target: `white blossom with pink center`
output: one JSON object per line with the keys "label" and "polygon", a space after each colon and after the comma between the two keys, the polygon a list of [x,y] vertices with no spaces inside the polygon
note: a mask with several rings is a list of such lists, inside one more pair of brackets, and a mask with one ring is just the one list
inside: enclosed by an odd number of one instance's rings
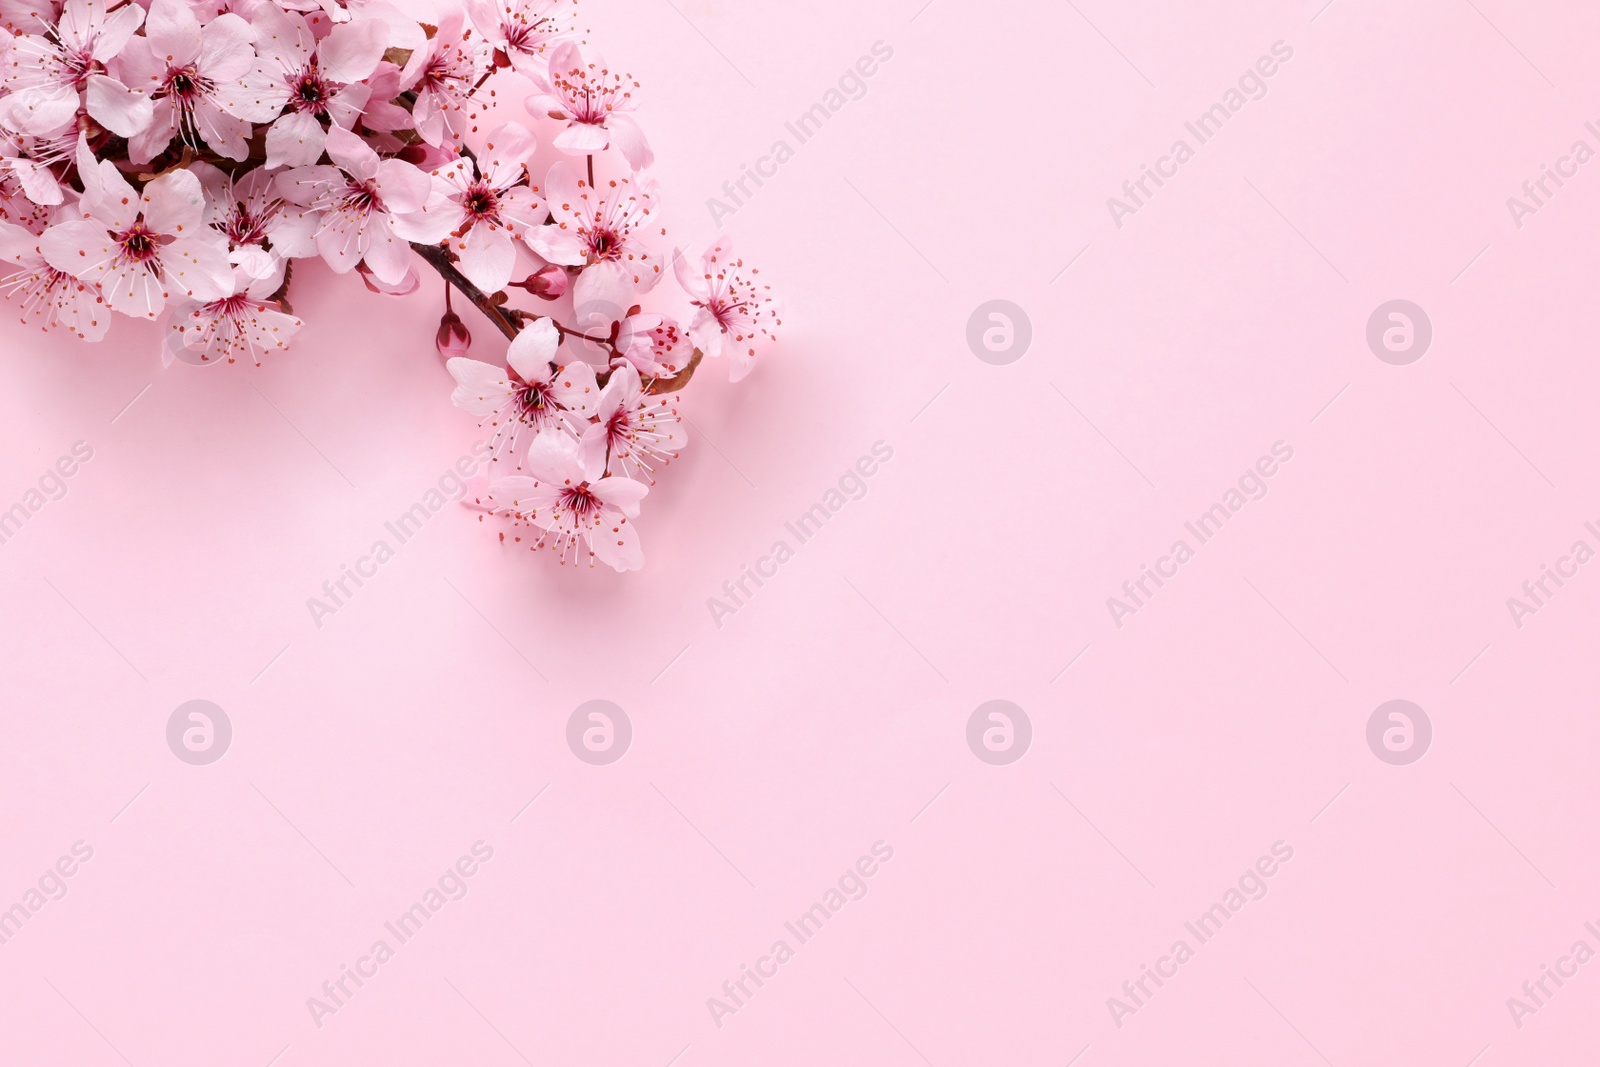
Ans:
{"label": "white blossom with pink center", "polygon": [[232,269],[228,262],[225,239],[205,225],[205,197],[198,178],[189,170],[174,170],[154,179],[137,193],[113,163],[94,161],[85,143],[79,143],[79,173],[87,188],[75,208],[81,217],[52,224],[40,237],[39,248],[51,267],[85,281],[99,284],[109,307],[130,316],[154,318],[174,296],[205,302],[225,295],[232,290]]}
{"label": "white blossom with pink center", "polygon": [[0,222],[0,258],[17,265],[18,269],[0,280],[0,288],[19,300],[23,322],[47,331],[60,327],[87,341],[101,341],[110,326],[111,314],[97,285],[76,278],[50,265],[40,250],[38,235],[14,223]]}
{"label": "white blossom with pink center", "polygon": [[374,73],[389,42],[389,26],[373,18],[339,23],[319,41],[306,18],[297,12],[286,12],[271,3],[261,3],[252,15],[258,53],[280,85],[284,112],[269,125],[265,142],[267,167],[315,165],[322,156],[328,124],[352,129],[369,99],[370,87],[360,83]]}
{"label": "white blossom with pink center", "polygon": [[478,114],[472,96],[481,80],[492,71],[490,48],[481,38],[476,38],[459,10],[445,13],[431,39],[413,51],[401,74],[400,89],[416,93],[412,114],[418,132],[428,144],[458,143]]}
{"label": "white blossom with pink center", "polygon": [[646,392],[638,372],[628,362],[612,367],[610,378],[602,390],[594,413],[595,421],[584,430],[579,446],[579,459],[587,469],[599,469],[654,484],[657,471],[676,458],[689,441],[672,396],[652,396]]}
{"label": "white blossom with pink center", "polygon": [[12,92],[1,105],[7,124],[22,132],[48,136],[71,125],[82,110],[103,127],[120,136],[130,137],[143,131],[152,121],[152,102],[107,72],[107,66],[127,45],[145,18],[144,9],[131,1],[116,7],[101,0],[67,0],[57,21],[46,23],[40,32],[17,36],[4,60],[4,86]]}
{"label": "white blossom with pink center", "polygon": [[604,472],[603,467],[584,462],[572,437],[555,430],[543,430],[534,438],[524,462],[530,476],[510,476],[492,480],[472,503],[491,514],[510,517],[513,527],[530,527],[530,549],[551,546],[563,563],[586,557],[592,567],[596,559],[621,572],[643,567],[643,553],[634,523],[649,487],[644,483]]}
{"label": "white blossom with pink center", "polygon": [[[582,333],[577,342],[585,353],[609,362],[619,358],[652,379],[673,377],[688,364],[693,354],[694,344],[676,322],[662,314],[643,311],[637,303],[633,279],[628,274],[601,262],[583,270],[573,288],[573,315]],[[604,344],[596,344],[594,338],[600,338]]]}
{"label": "white blossom with pink center", "polygon": [[592,366],[578,360],[559,367],[554,363],[561,336],[550,319],[539,319],[523,328],[509,346],[506,368],[464,357],[448,359],[447,368],[457,383],[451,401],[491,426],[492,463],[516,463],[524,434],[555,430],[576,440],[580,427],[594,411],[600,392]]}
{"label": "white blossom with pink center", "polygon": [[472,22],[490,45],[519,72],[537,76],[545,73],[549,51],[562,39],[571,33],[576,11],[575,0],[466,0],[465,5]]}
{"label": "white blossom with pink center", "polygon": [[533,134],[519,123],[505,123],[490,134],[475,160],[461,156],[434,172],[437,188],[445,203],[429,205],[437,230],[425,236],[435,239],[447,236],[450,249],[457,255],[459,270],[475,285],[488,293],[506,288],[516,267],[516,242],[541,223],[545,213],[545,203],[528,184],[527,162],[537,146]]}
{"label": "white blossom with pink center", "polygon": [[230,262],[252,278],[281,278],[285,264],[291,259],[316,255],[314,233],[319,221],[313,212],[287,201],[277,187],[274,174],[261,168],[248,171],[236,180],[209,164],[196,162],[189,167],[199,178],[208,200],[208,224],[227,238]]}
{"label": "white blossom with pink center", "polygon": [[233,362],[246,357],[259,366],[261,352],[283,350],[303,324],[300,319],[284,311],[272,297],[278,281],[272,278],[254,279],[240,271],[235,279],[239,287],[235,292],[204,303],[186,302],[175,308],[168,326],[169,337],[163,353],[170,361],[172,344],[182,348],[203,363],[217,361]]}
{"label": "white blossom with pink center", "polygon": [[775,329],[781,325],[780,310],[768,286],[757,279],[758,270],[731,256],[731,241],[725,236],[705,251],[698,265],[680,252],[675,253],[674,267],[679,281],[697,311],[688,328],[696,346],[708,356],[728,355],[730,362],[730,379],[738,382],[752,370],[759,345],[776,339]]}
{"label": "white blossom with pink center", "polygon": [[253,123],[267,123],[277,115],[285,98],[253,50],[254,32],[249,23],[236,13],[223,13],[203,25],[185,0],[152,0],[143,33],[128,42],[111,67],[127,85],[148,95],[153,105],[151,124],[128,141],[129,160],[141,164],[151,160],[177,138],[192,149],[206,146],[229,159],[245,161]]}
{"label": "white blossom with pink center", "polygon": [[296,168],[277,175],[277,190],[290,202],[314,209],[321,217],[314,238],[317,251],[336,273],[346,273],[363,263],[377,279],[393,285],[402,281],[410,265],[411,247],[403,232],[408,215],[422,211],[432,186],[429,177],[415,166],[398,159],[382,159],[359,136],[335,125],[327,133],[326,152],[336,165]]}
{"label": "white blossom with pink center", "polygon": [[558,43],[550,52],[548,73],[535,79],[539,92],[527,101],[528,110],[567,122],[567,128],[553,140],[554,146],[572,155],[590,155],[615,146],[635,172],[649,167],[655,157],[632,113],[638,105],[632,93],[640,86],[631,76],[613,71],[599,58],[585,56],[579,45],[571,40]]}
{"label": "white blossom with pink center", "polygon": [[654,224],[655,184],[623,177],[609,182],[604,192],[595,190],[562,161],[551,166],[544,190],[552,222],[531,231],[525,238],[529,247],[550,262],[567,265],[581,265],[629,277],[634,288],[647,292],[657,284],[663,274],[657,256],[644,244],[652,229],[661,232]]}
{"label": "white blossom with pink center", "polygon": [[693,356],[694,346],[686,331],[672,318],[656,312],[641,312],[630,315],[621,322],[614,344],[617,352],[643,376],[654,379],[671,379],[686,367]]}

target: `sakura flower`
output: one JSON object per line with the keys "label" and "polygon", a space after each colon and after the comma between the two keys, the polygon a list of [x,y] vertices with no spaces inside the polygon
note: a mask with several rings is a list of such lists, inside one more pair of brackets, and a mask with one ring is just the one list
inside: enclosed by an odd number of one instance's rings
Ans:
{"label": "sakura flower", "polygon": [[145,18],[144,9],[132,1],[115,7],[115,0],[68,0],[57,21],[48,22],[40,32],[16,37],[7,58],[5,84],[13,92],[4,102],[5,114],[18,130],[39,135],[54,133],[71,124],[82,107],[102,127],[127,138],[141,132],[151,122],[152,102],[107,73],[106,67],[128,43]]}
{"label": "sakura flower", "polygon": [[598,263],[580,272],[573,288],[572,312],[579,332],[576,343],[586,355],[609,361],[617,355],[636,369],[653,377],[672,377],[690,361],[693,348],[687,336],[670,320],[656,313],[644,313],[635,301],[634,279],[611,263]]}
{"label": "sakura flower", "polygon": [[653,378],[672,378],[688,365],[693,356],[694,344],[676,321],[661,314],[635,311],[622,320],[613,344],[617,353],[641,375]]}
{"label": "sakura flower", "polygon": [[757,270],[732,257],[730,239],[723,237],[704,252],[698,269],[680,252],[675,254],[674,268],[679,282],[697,310],[688,330],[693,341],[707,356],[729,355],[731,381],[739,381],[753,369],[758,343],[775,340],[775,330],[782,322],[769,286],[756,281]]}
{"label": "sakura flower", "polygon": [[573,420],[587,421],[598,399],[599,390],[592,367],[578,360],[559,368],[553,362],[559,342],[559,333],[549,319],[539,319],[522,329],[510,345],[505,368],[462,357],[448,359],[447,368],[458,383],[451,401],[494,427],[490,442],[495,462],[516,456],[523,431],[538,433],[548,429],[574,436]]}
{"label": "sakura flower", "polygon": [[236,13],[222,13],[202,26],[186,0],[152,0],[145,24],[145,34],[128,42],[117,59],[117,68],[130,87],[148,94],[154,107],[147,129],[129,138],[128,153],[131,162],[143,165],[165,150],[175,136],[190,148],[205,144],[228,159],[246,160],[252,124],[271,121],[284,103],[283,88],[275,86],[254,52],[252,26]]}
{"label": "sakura flower", "polygon": [[579,443],[579,459],[586,469],[601,469],[654,484],[656,470],[676,457],[687,444],[687,434],[671,397],[651,396],[645,392],[638,372],[629,364],[623,363],[614,367],[597,403],[594,415],[597,420],[584,430]]}
{"label": "sakura flower", "polygon": [[512,67],[521,73],[542,74],[542,62],[550,48],[562,37],[570,33],[576,8],[575,0],[465,0],[467,11],[472,21],[486,40],[504,60],[497,59],[497,63],[509,62]]}
{"label": "sakura flower", "polygon": [[272,122],[266,133],[267,167],[313,165],[321,158],[326,138],[324,122],[350,129],[355,125],[368,101],[369,87],[360,83],[375,72],[389,40],[388,26],[375,18],[339,23],[319,42],[305,16],[283,10],[271,3],[262,3],[252,18],[260,57],[281,84],[286,111]]}
{"label": "sakura flower", "polygon": [[482,41],[474,39],[461,11],[457,10],[444,14],[433,37],[412,53],[401,74],[400,89],[417,94],[411,111],[417,131],[427,143],[438,146],[447,140],[458,142],[476,114],[471,98],[480,81],[491,71],[489,47]]}
{"label": "sakura flower", "polygon": [[254,279],[240,271],[236,279],[240,287],[236,292],[202,303],[185,302],[175,309],[168,327],[168,352],[181,348],[185,362],[196,360],[203,363],[225,360],[231,364],[243,355],[259,366],[261,351],[285,349],[303,323],[270,298],[277,286],[275,278]]}
{"label": "sakura flower", "polygon": [[39,249],[51,267],[87,282],[99,283],[108,306],[131,316],[154,318],[175,295],[206,303],[232,291],[232,275],[223,238],[204,225],[205,203],[200,181],[188,170],[173,170],[153,180],[136,193],[113,163],[94,161],[85,143],[80,140],[78,169],[86,188],[77,208],[82,218],[54,223],[40,237]]}
{"label": "sakura flower", "polygon": [[606,272],[629,277],[636,288],[649,291],[660,280],[662,270],[654,255],[643,246],[643,239],[652,222],[655,200],[653,183],[638,184],[627,178],[612,181],[604,195],[593,188],[562,161],[552,166],[546,181],[546,194],[552,222],[528,232],[524,241],[549,262],[568,265],[604,266]]}
{"label": "sakura flower", "polygon": [[644,483],[605,473],[603,467],[581,460],[576,442],[557,430],[541,431],[529,447],[526,465],[532,476],[509,476],[489,482],[488,491],[477,498],[475,505],[490,513],[510,517],[514,526],[526,525],[539,531],[529,549],[549,544],[564,564],[585,550],[591,564],[597,559],[618,571],[640,569],[644,561],[639,539],[632,523],[649,488]]}
{"label": "sakura flower", "polygon": [[507,123],[490,134],[483,150],[478,154],[476,168],[470,159],[460,157],[434,173],[445,193],[446,205],[429,208],[440,216],[439,226],[449,233],[451,247],[458,257],[460,271],[476,286],[490,294],[507,287],[516,265],[515,239],[524,236],[542,221],[545,209],[542,200],[527,184],[526,163],[537,145],[532,134],[520,124]]}
{"label": "sakura flower", "polygon": [[0,280],[0,288],[19,298],[24,323],[35,324],[47,331],[59,326],[88,341],[101,341],[110,326],[111,314],[97,285],[76,278],[50,265],[39,248],[39,237],[17,224],[0,222],[0,258],[16,264],[19,269]]}
{"label": "sakura flower", "polygon": [[73,158],[77,139],[75,132],[40,136],[7,132],[0,128],[0,175],[14,180],[28,200],[38,205],[53,206],[63,203],[65,195],[53,169]]}
{"label": "sakura flower", "polygon": [[277,177],[277,190],[290,201],[320,211],[320,223],[314,235],[317,251],[336,273],[346,273],[362,262],[381,283],[396,284],[405,278],[412,254],[407,237],[401,234],[407,215],[423,209],[431,187],[428,176],[411,164],[395,159],[382,159],[357,135],[336,125],[327,132],[326,149],[335,166],[312,166],[285,171]]}
{"label": "sakura flower", "polygon": [[252,169],[236,179],[203,162],[195,162],[188,168],[198,176],[207,195],[209,225],[228,239],[229,261],[253,279],[281,276],[283,266],[288,260],[317,254],[312,236],[318,221],[314,213],[286,201],[271,174],[263,168]]}
{"label": "sakura flower", "polygon": [[612,72],[599,58],[587,59],[574,41],[563,41],[551,50],[548,75],[535,79],[540,91],[526,101],[530,113],[544,112],[569,125],[553,142],[556,148],[573,155],[593,154],[609,147],[617,147],[634,171],[650,167],[654,157],[639,126],[630,113],[637,106],[631,92],[640,85],[629,75]]}

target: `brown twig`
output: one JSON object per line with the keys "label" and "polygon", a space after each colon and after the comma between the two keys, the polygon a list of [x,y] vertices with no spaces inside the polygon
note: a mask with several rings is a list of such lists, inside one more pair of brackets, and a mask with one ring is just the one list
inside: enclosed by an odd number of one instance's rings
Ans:
{"label": "brown twig", "polygon": [[[509,339],[514,338],[526,322],[546,317],[527,313],[518,309],[506,308],[494,302],[493,298],[476,287],[459,271],[447,250],[441,246],[412,243],[413,249],[439,273],[449,285],[460,291]],[[615,351],[615,345],[609,339],[592,335],[563,325],[552,317],[550,321],[557,331],[565,336],[585,340]]]}
{"label": "brown twig", "polygon": [[509,340],[514,339],[521,330],[521,313],[513,309],[507,309],[495,304],[490,296],[474,285],[458,270],[446,249],[442,246],[413,243],[412,247],[417,254],[440,274],[447,283],[459,291]]}

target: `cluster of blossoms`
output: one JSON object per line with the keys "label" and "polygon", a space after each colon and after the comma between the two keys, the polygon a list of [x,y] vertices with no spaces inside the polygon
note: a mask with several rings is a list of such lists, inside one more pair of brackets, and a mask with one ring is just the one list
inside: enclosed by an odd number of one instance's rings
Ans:
{"label": "cluster of blossoms", "polygon": [[[675,397],[705,356],[726,357],[734,381],[745,376],[780,322],[771,292],[722,239],[698,256],[665,245],[650,147],[634,116],[638,84],[596,57],[575,28],[576,0],[471,0],[427,26],[382,0],[0,0],[0,139],[0,258],[13,265],[0,283],[19,302],[25,322],[100,341],[117,313],[159,322],[167,361],[230,362],[285,348],[303,325],[288,303],[295,260],[319,260],[337,274],[356,272],[374,292],[404,297],[420,288],[419,265],[443,277],[446,309],[434,342],[456,384],[453,401],[491,426],[492,473],[468,500],[505,528],[501,539],[624,571],[643,565],[634,520],[657,472],[687,444]],[[503,362],[468,358],[472,338],[451,297],[454,293],[509,341]],[[527,108],[501,121],[491,83],[520,78]],[[677,316],[643,306],[667,272],[677,279]]]}

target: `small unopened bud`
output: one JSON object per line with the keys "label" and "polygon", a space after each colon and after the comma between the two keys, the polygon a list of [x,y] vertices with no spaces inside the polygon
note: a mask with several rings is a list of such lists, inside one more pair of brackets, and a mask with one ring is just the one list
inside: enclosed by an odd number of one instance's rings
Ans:
{"label": "small unopened bud", "polygon": [[556,264],[549,264],[519,282],[514,282],[509,284],[524,289],[532,295],[551,301],[560,299],[567,292],[569,279],[566,269]]}
{"label": "small unopened bud", "polygon": [[441,358],[445,360],[460,356],[465,356],[470,349],[471,338],[460,317],[452,311],[448,311],[442,316],[436,336],[436,347]]}

